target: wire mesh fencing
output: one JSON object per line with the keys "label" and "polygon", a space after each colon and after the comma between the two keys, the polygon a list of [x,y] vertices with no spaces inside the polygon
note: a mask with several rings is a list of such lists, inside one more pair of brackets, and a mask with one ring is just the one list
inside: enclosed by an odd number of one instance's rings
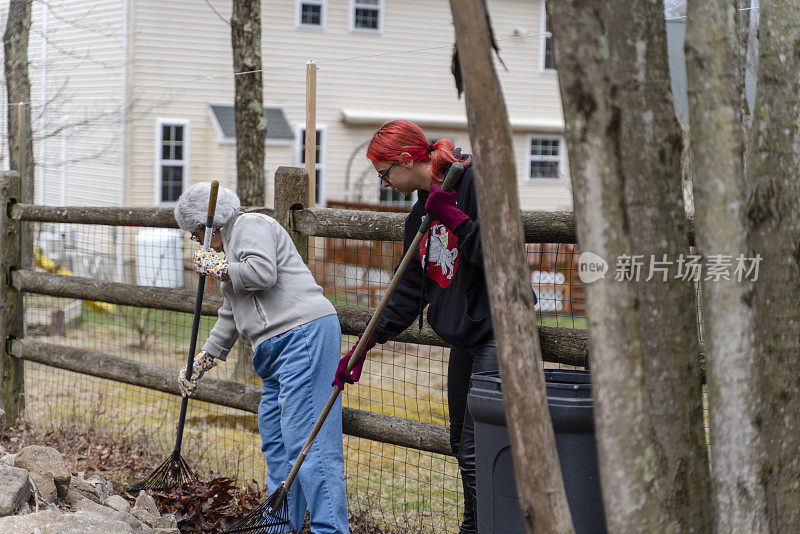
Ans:
{"label": "wire mesh fencing", "polygon": [[[345,478],[351,513],[394,532],[453,532],[460,521],[462,496],[455,458],[345,435]],[[190,268],[190,258],[197,246],[182,232],[173,229],[37,223],[32,226],[33,254],[29,268],[54,273],[146,286],[194,289],[198,279]],[[26,361],[26,419],[39,428],[92,428],[122,439],[142,441],[167,456],[173,445],[181,397]],[[117,356],[177,371],[186,363],[192,314],[26,294],[25,299],[26,337]],[[448,348],[391,341],[372,350],[359,385],[345,389],[343,401],[347,407],[429,423],[448,425],[446,391]],[[204,402],[191,400],[184,439],[184,456],[201,476],[231,476],[241,484],[253,480],[262,485],[267,481],[255,414]],[[310,268],[329,299],[337,305],[374,307],[385,291],[402,250],[400,243],[350,240],[315,237],[312,241]],[[540,325],[585,329],[583,289],[576,274],[577,246],[560,244],[528,245],[527,255],[532,286],[538,296],[537,315]],[[215,377],[260,386],[251,364],[252,351],[237,342],[227,361],[210,372]],[[216,318],[202,317],[198,344],[203,342]],[[358,338],[344,335],[340,354],[347,352]],[[207,293],[220,293],[213,278],[206,289]]]}

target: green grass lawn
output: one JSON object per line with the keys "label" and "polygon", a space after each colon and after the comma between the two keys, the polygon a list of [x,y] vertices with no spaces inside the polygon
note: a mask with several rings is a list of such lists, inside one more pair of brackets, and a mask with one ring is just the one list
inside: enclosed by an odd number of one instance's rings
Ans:
{"label": "green grass lawn", "polygon": [[543,315],[537,319],[537,324],[540,326],[559,327],[576,329],[587,330],[587,323],[584,317],[563,316]]}

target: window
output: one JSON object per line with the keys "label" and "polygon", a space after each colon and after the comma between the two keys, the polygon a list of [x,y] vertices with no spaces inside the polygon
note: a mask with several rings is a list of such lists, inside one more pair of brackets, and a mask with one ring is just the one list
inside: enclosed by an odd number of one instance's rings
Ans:
{"label": "window", "polygon": [[155,197],[156,203],[165,203],[176,202],[181,194],[188,178],[188,121],[159,119],[157,123],[156,170],[156,192]]}
{"label": "window", "polygon": [[351,0],[351,31],[362,32],[380,33],[382,30],[382,0]]}
{"label": "window", "polygon": [[325,0],[298,0],[297,5],[297,27],[307,28],[320,29],[324,26],[324,22]]}
{"label": "window", "polygon": [[546,13],[545,3],[543,3],[543,14],[544,22],[543,26],[541,47],[542,53],[542,70],[546,72],[555,70],[554,48],[550,18],[549,14]]}
{"label": "window", "polygon": [[556,137],[535,137],[531,136],[529,142],[529,171],[528,180],[561,180],[561,139]]}
{"label": "window", "polygon": [[[324,155],[325,130],[318,128],[316,132],[316,155],[315,178],[315,203],[320,206],[324,201],[324,166],[325,162]],[[301,127],[299,131],[299,153],[298,158],[299,166],[305,167],[305,128]]]}

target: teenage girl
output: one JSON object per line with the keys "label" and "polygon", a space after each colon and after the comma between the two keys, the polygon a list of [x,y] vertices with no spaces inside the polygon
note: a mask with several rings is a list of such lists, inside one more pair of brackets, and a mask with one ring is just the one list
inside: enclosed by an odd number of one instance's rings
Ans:
{"label": "teenage girl", "polygon": [[[346,367],[354,348],[340,361],[334,382],[340,388],[359,379],[367,350],[406,329],[419,317],[424,306],[428,306],[427,321],[436,333],[451,346],[448,367],[448,397],[451,448],[458,461],[464,489],[464,518],[459,532],[472,533],[477,531],[475,499],[476,495],[474,425],[467,404],[471,373],[498,370],[496,349],[485,277],[474,175],[469,156],[462,156],[450,139],[442,139],[432,144],[418,126],[406,120],[394,120],[383,125],[373,136],[366,154],[384,184],[405,195],[417,191],[418,199],[405,221],[404,254],[414,238],[426,212],[434,217],[434,221],[393,294],[354,370],[348,374]],[[454,161],[466,166],[462,176],[451,192],[444,192],[439,186]]]}

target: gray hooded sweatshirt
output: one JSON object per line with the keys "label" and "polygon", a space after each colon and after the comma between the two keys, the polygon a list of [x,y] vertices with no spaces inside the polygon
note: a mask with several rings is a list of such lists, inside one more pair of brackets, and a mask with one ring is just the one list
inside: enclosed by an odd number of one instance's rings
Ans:
{"label": "gray hooded sweatshirt", "polygon": [[223,304],[218,313],[218,319],[202,349],[212,356],[224,360],[239,335],[255,349],[264,341],[295,327],[336,312],[298,253],[291,238],[284,228],[272,218],[262,214],[237,214],[221,230],[230,281],[222,283]]}

